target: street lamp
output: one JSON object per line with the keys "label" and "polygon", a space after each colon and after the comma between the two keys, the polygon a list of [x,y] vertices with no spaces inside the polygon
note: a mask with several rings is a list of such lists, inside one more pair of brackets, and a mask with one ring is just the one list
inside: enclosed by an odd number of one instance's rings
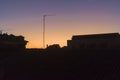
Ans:
{"label": "street lamp", "polygon": [[45,48],[45,43],[46,45],[45,40],[45,35],[46,29],[45,31],[46,25],[46,17],[49,16],[53,16],[51,15],[43,15],[43,48]]}

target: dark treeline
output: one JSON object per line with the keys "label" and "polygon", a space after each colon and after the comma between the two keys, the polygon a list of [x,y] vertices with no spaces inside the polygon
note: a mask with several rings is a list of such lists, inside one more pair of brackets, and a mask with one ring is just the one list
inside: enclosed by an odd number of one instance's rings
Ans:
{"label": "dark treeline", "polygon": [[47,79],[54,80],[119,80],[120,68],[120,51],[118,50],[80,50],[68,49],[64,48],[62,49],[58,48],[60,49],[47,49],[43,50],[37,49],[30,49],[15,51],[1,51],[0,54],[0,80],[49,80]]}

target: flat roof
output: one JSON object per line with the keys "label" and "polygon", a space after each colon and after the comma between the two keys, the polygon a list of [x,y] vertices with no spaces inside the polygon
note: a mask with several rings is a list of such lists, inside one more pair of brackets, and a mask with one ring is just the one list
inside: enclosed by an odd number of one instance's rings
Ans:
{"label": "flat roof", "polygon": [[100,34],[95,34],[83,35],[73,35],[72,39],[77,39],[90,38],[113,38],[120,37],[119,33],[104,33]]}

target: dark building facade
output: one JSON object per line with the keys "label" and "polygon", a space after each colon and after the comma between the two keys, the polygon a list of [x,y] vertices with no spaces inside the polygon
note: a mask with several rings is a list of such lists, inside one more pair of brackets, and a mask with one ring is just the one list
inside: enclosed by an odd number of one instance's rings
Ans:
{"label": "dark building facade", "polygon": [[9,35],[5,33],[1,34],[0,35],[0,50],[5,49],[25,49],[26,47],[26,45],[28,41],[24,40],[24,37],[22,36],[16,36],[11,34]]}
{"label": "dark building facade", "polygon": [[67,45],[69,48],[82,49],[87,49],[85,48],[90,49],[106,49],[119,48],[120,46],[120,34],[118,33],[108,33],[104,34],[99,34],[85,35],[76,35],[72,37],[72,40],[67,40]]}

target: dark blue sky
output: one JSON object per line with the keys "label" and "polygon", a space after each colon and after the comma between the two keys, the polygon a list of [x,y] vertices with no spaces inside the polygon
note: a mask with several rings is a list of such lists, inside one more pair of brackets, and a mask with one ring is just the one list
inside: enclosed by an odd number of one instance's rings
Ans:
{"label": "dark blue sky", "polygon": [[77,10],[81,10],[81,11],[85,9],[89,9],[87,10],[91,9],[92,11],[92,8],[96,8],[97,11],[97,9],[116,10],[114,11],[119,10],[118,12],[120,12],[119,8],[120,6],[120,0],[0,0],[0,4],[1,16],[5,16],[8,14],[12,15],[11,14],[21,13],[26,11],[27,13],[31,12],[31,13],[35,11],[35,13],[37,12],[41,12],[41,13],[45,11],[59,12],[64,13],[64,11],[66,12],[68,11],[72,11],[70,12]]}

